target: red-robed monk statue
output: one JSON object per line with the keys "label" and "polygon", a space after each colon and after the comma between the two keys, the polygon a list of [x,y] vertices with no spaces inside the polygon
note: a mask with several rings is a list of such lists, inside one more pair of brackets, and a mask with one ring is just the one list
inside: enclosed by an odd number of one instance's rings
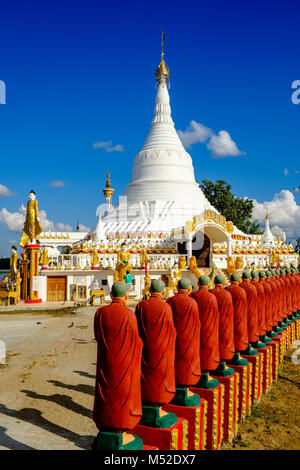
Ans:
{"label": "red-robed monk statue", "polygon": [[[243,283],[240,283],[240,287],[244,289],[246,293],[247,301],[247,324],[249,345],[247,349],[243,353],[247,355],[251,355],[252,353],[252,349],[251,345],[256,345],[259,339],[258,320],[257,310],[258,306],[257,302],[258,300],[258,296],[257,291],[253,284],[250,282],[251,276],[250,272],[244,271],[242,274]],[[253,354],[255,355],[257,354],[257,350]]]}
{"label": "red-robed monk statue", "polygon": [[140,383],[141,371],[142,342],[139,336],[136,318],[134,312],[125,305],[128,298],[128,287],[125,283],[117,282],[111,287],[112,304],[99,308],[95,315],[94,322],[94,331],[97,344],[97,360],[95,394],[93,414],[93,419],[100,431],[93,447],[97,449],[115,449],[120,448],[137,449],[141,447],[135,447],[135,442],[140,443],[140,439],[135,436],[127,435],[124,442],[124,431],[132,429],[138,424],[142,415],[141,396],[141,387]]}
{"label": "red-robed monk statue", "polygon": [[247,359],[240,357],[240,352],[245,350],[248,346],[248,338],[247,315],[247,298],[245,290],[239,286],[240,276],[238,273],[235,273],[230,276],[231,284],[232,285],[225,287],[231,295],[233,304],[234,312],[234,342],[236,351],[232,360],[228,364],[239,365],[247,365],[248,362]]}
{"label": "red-robed monk statue", "polygon": [[210,277],[206,276],[201,276],[199,279],[199,289],[190,295],[196,300],[199,310],[199,316],[201,325],[200,336],[200,351],[201,373],[201,378],[197,386],[204,388],[213,388],[218,385],[218,380],[209,377],[209,372],[216,370],[220,362],[219,345],[219,316],[217,300],[215,296],[210,292],[208,290],[208,286],[211,281]]}
{"label": "red-robed monk statue", "polygon": [[161,279],[151,280],[150,292],[151,290],[151,297],[138,303],[136,307],[136,314],[139,332],[141,338],[143,342],[142,359],[142,379],[141,384],[143,408],[143,417],[140,424],[160,427],[159,422],[161,416],[160,405],[168,404],[173,398],[176,392],[175,383],[175,349],[176,331],[174,325],[172,312],[171,308],[162,298],[165,292],[165,284]]}
{"label": "red-robed monk statue", "polygon": [[200,327],[199,312],[197,302],[188,295],[191,288],[191,282],[186,277],[178,280],[178,294],[168,299],[168,303],[172,310],[175,329],[177,334],[175,348],[175,369],[176,395],[171,403],[185,406],[191,403],[190,406],[196,406],[192,404],[196,400],[200,403],[199,395],[184,389],[197,384],[200,379],[201,374],[200,359]]}
{"label": "red-robed monk statue", "polygon": [[235,352],[234,337],[234,309],[231,295],[225,288],[224,290],[225,276],[218,274],[214,279],[215,288],[210,292],[216,297],[218,306],[219,316],[219,342],[220,364],[216,371],[214,371],[214,375],[227,376],[234,374],[234,370],[226,366],[225,361],[228,361],[233,358]]}

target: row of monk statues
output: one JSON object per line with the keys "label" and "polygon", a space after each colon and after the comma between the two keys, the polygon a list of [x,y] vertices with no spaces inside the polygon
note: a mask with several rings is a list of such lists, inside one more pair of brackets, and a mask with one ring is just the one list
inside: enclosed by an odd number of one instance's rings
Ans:
{"label": "row of monk statues", "polygon": [[132,430],[139,424],[152,427],[165,427],[163,423],[172,425],[172,414],[162,410],[161,406],[171,403],[184,406],[188,400],[195,400],[194,394],[188,388],[195,387],[210,389],[218,383],[218,377],[226,377],[232,373],[231,365],[245,365],[246,357],[254,356],[291,323],[300,317],[300,275],[295,268],[275,270],[243,272],[241,280],[238,273],[231,274],[231,284],[225,288],[225,277],[219,274],[214,277],[214,288],[209,290],[210,276],[199,276],[199,289],[193,292],[190,281],[185,278],[179,278],[177,294],[164,301],[165,284],[161,279],[151,280],[148,275],[147,280],[150,284],[150,297],[139,302],[134,311],[127,307],[129,288],[126,283],[119,281],[113,284],[111,291],[112,304],[98,308],[94,320],[94,331],[97,344],[97,360],[95,394],[93,418],[100,432],[94,442],[94,448],[109,448],[112,439],[124,439],[124,432]]}

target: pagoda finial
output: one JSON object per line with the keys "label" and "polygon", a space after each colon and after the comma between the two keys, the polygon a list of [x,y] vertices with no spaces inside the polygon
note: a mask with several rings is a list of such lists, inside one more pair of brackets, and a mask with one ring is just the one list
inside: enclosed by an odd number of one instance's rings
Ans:
{"label": "pagoda finial", "polygon": [[112,206],[112,198],[114,191],[114,189],[111,189],[110,174],[108,170],[107,174],[106,185],[105,189],[103,189],[103,191],[108,208],[109,210]]}
{"label": "pagoda finial", "polygon": [[106,188],[109,189],[111,187],[110,176],[109,170],[107,174],[106,184]]}
{"label": "pagoda finial", "polygon": [[161,30],[161,60],[159,65],[155,73],[155,79],[156,85],[162,84],[164,87],[169,81],[169,70],[164,60],[164,41],[165,37],[164,32],[165,31]]}

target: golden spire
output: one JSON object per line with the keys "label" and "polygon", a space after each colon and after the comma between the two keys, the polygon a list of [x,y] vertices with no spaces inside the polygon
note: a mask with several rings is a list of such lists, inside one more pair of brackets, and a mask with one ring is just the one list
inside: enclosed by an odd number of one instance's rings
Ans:
{"label": "golden spire", "polygon": [[106,202],[108,205],[109,210],[112,206],[112,198],[114,191],[114,189],[111,189],[110,174],[108,170],[106,182],[106,186],[103,190],[104,195],[106,199]]}
{"label": "golden spire", "polygon": [[162,84],[165,85],[168,83],[169,79],[169,70],[164,60],[164,40],[165,38],[163,30],[161,30],[161,60],[155,73],[155,77],[156,85]]}
{"label": "golden spire", "polygon": [[111,186],[110,179],[110,175],[108,170],[106,183],[106,187],[108,190]]}

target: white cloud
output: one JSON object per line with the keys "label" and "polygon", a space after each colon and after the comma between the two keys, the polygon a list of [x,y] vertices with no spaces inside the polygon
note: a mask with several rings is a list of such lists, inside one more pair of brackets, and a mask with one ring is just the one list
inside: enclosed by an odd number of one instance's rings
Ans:
{"label": "white cloud", "polygon": [[213,135],[207,145],[207,148],[212,151],[212,156],[218,157],[235,156],[243,155],[244,153],[239,150],[235,142],[231,138],[230,134],[226,130],[221,130],[217,135]]}
{"label": "white cloud", "polygon": [[7,196],[9,197],[14,196],[14,192],[13,194],[5,185],[0,184],[0,196]]}
{"label": "white cloud", "polygon": [[95,142],[93,145],[94,148],[97,149],[101,148],[105,149],[106,152],[123,152],[124,150],[124,149],[123,145],[119,144],[112,146],[112,142],[110,139],[109,141],[105,141]]}
{"label": "white cloud", "polygon": [[190,148],[192,144],[198,143],[198,142],[202,143],[206,141],[210,137],[213,135],[213,131],[209,128],[204,126],[200,123],[195,122],[193,119],[188,127],[185,131],[178,130],[178,134],[185,148]]}
{"label": "white cloud", "polygon": [[51,181],[53,182],[49,183],[49,186],[56,187],[64,187],[65,185],[66,184],[62,181],[58,181],[60,180],[56,181]]}
{"label": "white cloud", "polygon": [[[16,212],[10,212],[5,208],[0,209],[0,223],[4,224],[11,231],[21,232],[23,228],[25,220],[25,216],[22,211]],[[72,231],[72,227],[70,225],[61,223],[62,222],[55,223],[47,218],[47,214],[45,210],[40,210],[39,213],[40,217],[40,221],[43,231],[52,231],[63,232]]]}
{"label": "white cloud", "polygon": [[300,235],[300,206],[298,205],[292,192],[288,190],[281,190],[280,192],[275,194],[273,200],[260,203],[254,199],[253,219],[264,225],[265,221],[266,211],[268,211],[271,226],[278,226],[284,231],[289,239],[297,239]]}
{"label": "white cloud", "polygon": [[206,143],[206,147],[210,150],[213,157],[220,158],[228,156],[237,156],[245,154],[244,152],[240,151],[228,132],[224,130],[219,131],[216,135],[211,129],[197,122],[192,120],[188,128],[184,131],[179,130],[178,134],[184,146],[184,147],[188,148],[192,145],[196,143]]}
{"label": "white cloud", "polygon": [[16,232],[22,231],[22,228],[24,224],[25,218],[24,214],[20,212],[9,212],[6,208],[2,208],[0,211],[0,223],[5,224],[11,232],[12,231],[18,231]]}
{"label": "white cloud", "polygon": [[286,177],[289,173],[289,171],[286,167],[283,172],[283,173]]}

